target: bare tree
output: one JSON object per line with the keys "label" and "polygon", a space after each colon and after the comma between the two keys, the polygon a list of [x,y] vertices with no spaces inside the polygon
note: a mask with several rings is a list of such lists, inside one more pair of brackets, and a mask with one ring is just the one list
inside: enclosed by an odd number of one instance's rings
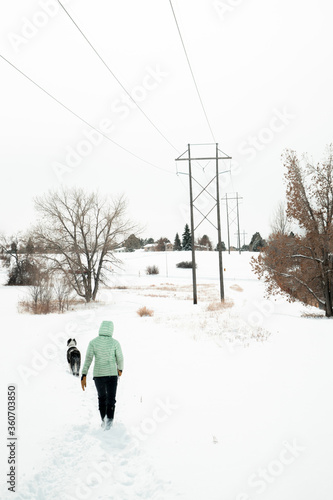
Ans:
{"label": "bare tree", "polygon": [[155,251],[165,251],[167,243],[170,243],[170,241],[169,239],[165,237],[161,237],[156,243]]}
{"label": "bare tree", "polygon": [[198,238],[197,242],[200,248],[201,247],[206,247],[207,250],[211,251],[212,249],[212,244],[210,239],[206,234],[201,237]]}
{"label": "bare tree", "polygon": [[276,207],[273,213],[272,217],[272,221],[270,225],[271,227],[272,234],[288,234],[291,229],[291,225],[287,215],[285,202],[280,201]]}
{"label": "bare tree", "polygon": [[253,259],[252,264],[255,272],[266,281],[268,294],[284,292],[292,300],[298,299],[307,304],[315,304],[325,310],[326,316],[333,317],[333,145],[327,149],[326,157],[322,163],[314,165],[305,158],[304,165],[300,162],[294,151],[287,150],[284,157],[285,161],[287,188],[287,216],[299,226],[300,235],[290,236],[280,233],[272,234],[267,245],[258,259]]}
{"label": "bare tree", "polygon": [[48,252],[43,256],[49,261],[49,265],[53,272],[60,273],[68,284],[75,290],[77,294],[88,302],[96,299],[100,283],[104,282],[108,268],[117,261],[114,252],[134,228],[133,224],[126,218],[126,203],[123,196],[110,202],[96,193],[87,194],[81,189],[63,190],[59,192],[54,191],[36,199],[35,206],[41,218],[35,232],[35,240]]}
{"label": "bare tree", "polygon": [[53,304],[54,300],[53,293],[53,283],[48,271],[40,273],[36,281],[33,285],[29,287],[29,292],[30,302],[27,303],[29,309],[35,314],[47,314],[53,311],[54,307]]}
{"label": "bare tree", "polygon": [[67,311],[69,309],[69,305],[72,299],[71,293],[74,293],[68,282],[63,279],[63,277],[54,281],[53,288],[53,293],[58,306],[58,311],[63,313],[66,307]]}

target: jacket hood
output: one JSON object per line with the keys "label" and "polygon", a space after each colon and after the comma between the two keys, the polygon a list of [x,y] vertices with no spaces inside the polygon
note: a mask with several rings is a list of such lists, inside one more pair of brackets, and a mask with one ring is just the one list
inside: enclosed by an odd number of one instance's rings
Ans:
{"label": "jacket hood", "polygon": [[99,335],[101,336],[105,336],[112,337],[114,329],[114,325],[112,321],[103,321],[100,326],[99,331]]}

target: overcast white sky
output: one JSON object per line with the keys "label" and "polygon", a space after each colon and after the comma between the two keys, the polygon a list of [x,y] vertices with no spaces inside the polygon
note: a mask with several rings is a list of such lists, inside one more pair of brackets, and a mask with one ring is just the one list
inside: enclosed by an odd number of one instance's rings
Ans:
{"label": "overcast white sky", "polygon": [[[238,192],[243,199],[240,208],[241,230],[247,233],[246,242],[256,230],[266,237],[269,233],[269,221],[275,206],[284,196],[282,153],[285,148],[307,152],[319,161],[326,145],[332,141],[333,120],[331,23],[333,8],[329,0],[306,1],[302,0],[173,0],[174,7],[206,110],[215,136],[214,142],[204,117],[187,64],[168,0],[66,0],[66,7],[115,74],[173,146],[168,143],[130,102],[119,85],[103,65],[55,0],[0,0],[0,53],[88,122],[99,128],[112,124],[109,134],[113,140],[155,166],[140,161],[105,139],[99,141],[88,127],[52,100],[1,59],[0,128],[1,145],[0,230],[9,233],[24,229],[34,222],[33,198],[61,185],[97,189],[111,196],[123,193],[128,197],[130,215],[147,227],[141,236],[174,238],[176,232],[182,233],[188,214],[188,176],[176,174],[175,158],[186,150],[188,143],[218,142],[220,149],[233,157],[232,174],[222,174],[222,197]],[[205,173],[198,164],[193,172],[202,183],[210,179],[215,165],[207,166]],[[216,230],[205,223],[196,234],[207,233],[216,242]],[[200,210],[208,212],[211,206],[209,197],[200,202]],[[223,204],[223,236],[226,242],[224,208]],[[183,161],[178,170],[185,172],[188,166]],[[220,170],[231,168],[229,161]]]}

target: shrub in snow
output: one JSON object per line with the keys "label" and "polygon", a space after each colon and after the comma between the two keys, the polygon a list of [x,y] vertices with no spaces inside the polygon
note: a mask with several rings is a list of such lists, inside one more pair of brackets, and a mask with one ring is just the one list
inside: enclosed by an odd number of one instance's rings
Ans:
{"label": "shrub in snow", "polygon": [[138,309],[137,313],[140,317],[147,316],[153,316],[154,312],[153,310],[147,309],[147,307],[145,306]]}
{"label": "shrub in snow", "polygon": [[67,282],[63,280],[59,280],[53,284],[53,295],[58,307],[58,312],[63,313],[65,309],[69,309],[70,304],[73,303],[74,298],[73,296],[73,292]]}
{"label": "shrub in snow", "polygon": [[36,314],[62,313],[66,310],[69,310],[70,306],[76,302],[73,297],[72,292],[68,284],[61,280],[55,281],[53,282],[47,274],[42,276],[36,284],[29,287],[28,294],[28,300],[20,301],[19,304],[20,311]]}
{"label": "shrub in snow", "polygon": [[239,292],[243,292],[243,289],[237,284],[233,284],[235,285],[231,285],[230,288],[231,289]]}
{"label": "shrub in snow", "polygon": [[146,274],[149,275],[159,274],[159,268],[157,266],[153,265],[154,266],[147,266],[146,270]]}
{"label": "shrub in snow", "polygon": [[222,310],[230,308],[234,306],[234,303],[232,299],[225,299],[222,303],[221,301],[211,302],[207,307],[207,311],[215,311]]}
{"label": "shrub in snow", "polygon": [[[176,264],[177,269],[178,268],[192,268],[193,266],[193,262],[191,261],[183,261]],[[196,266],[197,268],[197,265]]]}

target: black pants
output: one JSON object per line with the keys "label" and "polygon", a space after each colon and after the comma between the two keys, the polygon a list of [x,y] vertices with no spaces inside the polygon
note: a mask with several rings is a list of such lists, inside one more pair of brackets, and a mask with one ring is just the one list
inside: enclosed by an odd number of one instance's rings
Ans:
{"label": "black pants", "polygon": [[98,395],[99,409],[102,420],[104,419],[105,415],[112,420],[114,417],[115,406],[116,400],[116,395],[118,376],[104,376],[102,377],[95,377],[94,379]]}

